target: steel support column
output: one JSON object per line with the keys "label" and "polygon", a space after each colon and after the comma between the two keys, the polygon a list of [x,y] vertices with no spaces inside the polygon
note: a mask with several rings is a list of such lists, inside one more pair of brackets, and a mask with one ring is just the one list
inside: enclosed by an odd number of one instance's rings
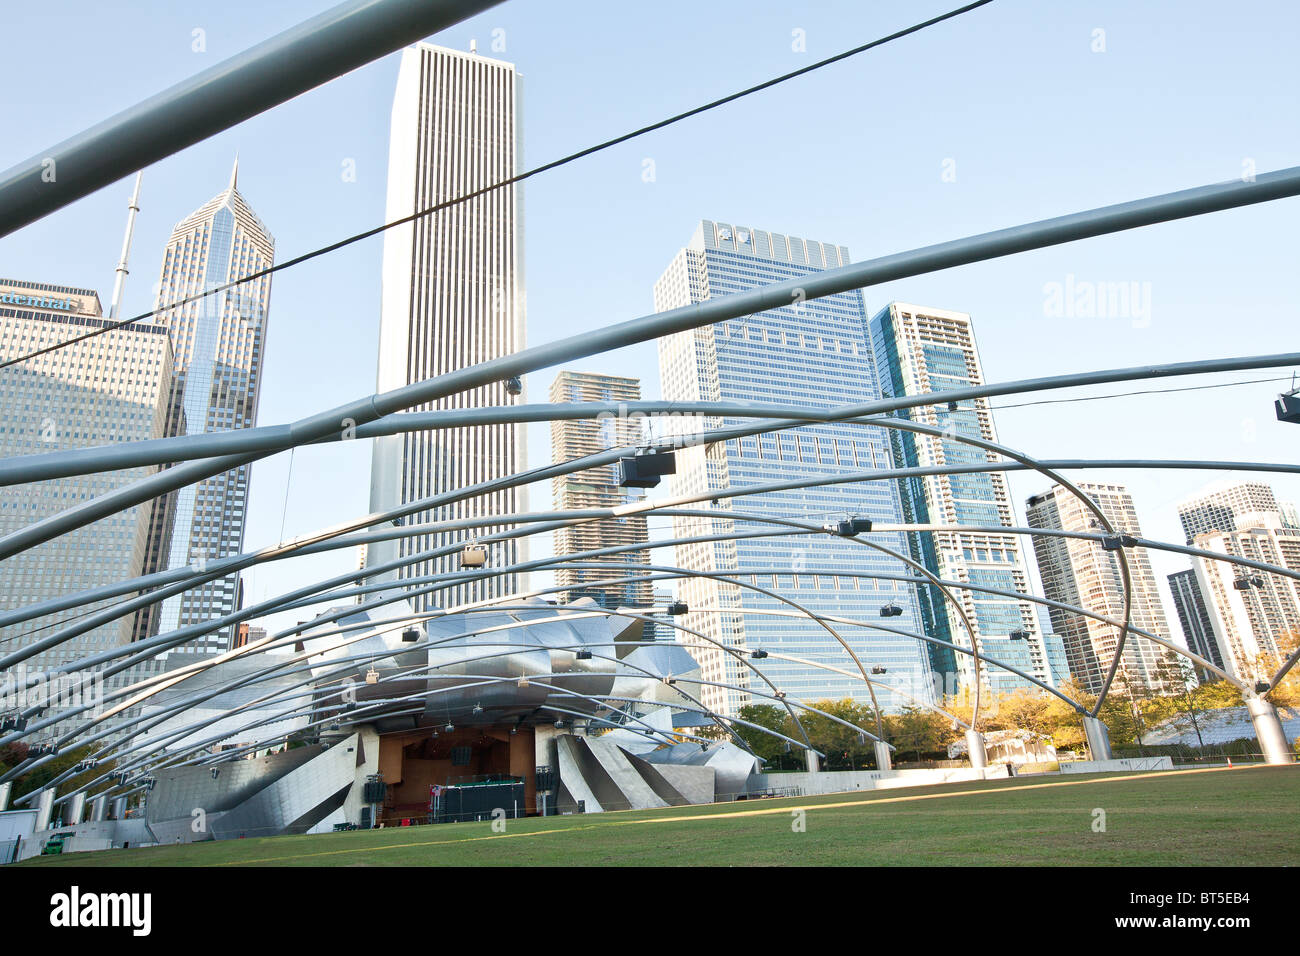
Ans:
{"label": "steel support column", "polygon": [[1083,722],[1086,739],[1091,759],[1096,761],[1112,760],[1112,754],[1108,728],[1100,719],[1094,716],[1083,716]]}
{"label": "steel support column", "polygon": [[1246,704],[1266,763],[1277,765],[1294,763],[1295,759],[1287,740],[1275,707],[1271,702],[1264,698],[1256,696],[1247,699]]}
{"label": "steel support column", "polygon": [[878,771],[879,770],[892,770],[892,760],[891,751],[889,745],[882,741],[874,741],[873,746]]}
{"label": "steel support column", "polygon": [[49,829],[52,817],[55,794],[55,790],[47,788],[41,791],[38,798],[37,809],[38,813],[35,827],[36,831]]}

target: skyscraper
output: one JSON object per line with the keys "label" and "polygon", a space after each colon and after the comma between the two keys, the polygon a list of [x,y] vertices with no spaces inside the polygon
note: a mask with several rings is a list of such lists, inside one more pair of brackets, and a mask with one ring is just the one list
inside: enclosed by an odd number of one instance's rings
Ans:
{"label": "skyscraper", "polygon": [[[152,322],[137,322],[0,370],[0,457],[28,455],[164,437],[172,379],[172,352],[166,329]],[[134,577],[145,569],[149,508],[140,504],[5,559],[0,577],[0,610],[14,610]],[[98,296],[93,290],[0,278],[0,361],[8,361],[106,326]],[[76,476],[0,488],[0,535],[7,534],[157,472],[156,466]],[[129,616],[102,625],[34,655],[21,664],[30,673],[130,642],[133,622]],[[61,624],[116,603],[108,599],[0,629],[0,645],[9,653],[50,635]],[[131,675],[124,673],[108,678],[110,688],[126,685]]]}
{"label": "skyscraper", "polygon": [[[628,567],[626,574],[582,567],[581,563],[569,563],[556,571],[556,584],[571,588],[564,597],[569,601],[586,596],[606,607],[649,607],[654,599],[651,580],[601,585],[588,583],[628,575],[650,562],[648,550],[635,550],[599,558],[600,563],[625,563]],[[617,447],[639,444],[642,439],[640,419],[611,415],[596,419],[553,421],[551,425],[553,461],[564,462]],[[645,494],[621,486],[619,464],[614,462],[551,479],[556,511],[619,507],[641,501]],[[641,513],[606,520],[580,523],[554,532],[555,554],[568,554],[648,542],[647,518]],[[641,399],[639,379],[564,370],[557,375],[550,388],[551,403],[630,402]]]}
{"label": "skyscraper", "polygon": [[[924,395],[984,384],[982,368],[969,314],[896,302],[881,310],[870,323],[882,394],[887,397]],[[940,578],[1021,594],[1031,593],[1020,537],[1010,532],[943,532],[908,534],[911,556]],[[1016,524],[1005,474],[998,472],[934,475],[898,480],[904,519],[907,523],[1011,528]],[[895,462],[909,468],[967,464],[982,465],[1002,457],[957,440],[958,436],[997,443],[997,435],[987,398],[910,408],[908,419],[944,430],[940,437],[894,429],[890,434]],[[1047,684],[1054,683],[1034,604],[971,589],[961,592],[963,608],[975,630],[980,654],[1009,665]],[[970,648],[970,636],[957,610],[933,585],[921,585],[918,596],[926,632],[946,642]],[[931,665],[937,674],[958,674],[967,687],[973,679],[971,657],[930,644]],[[1003,669],[987,667],[987,679],[993,690],[1004,691],[1033,685]]]}
{"label": "skyscraper", "polygon": [[[1193,568],[1169,574],[1167,578],[1187,649],[1220,667],[1224,665],[1214,632],[1214,628]],[[1195,670],[1200,681],[1205,682],[1217,679],[1216,675],[1198,666]]]}
{"label": "skyscraper", "polygon": [[[1293,505],[1278,501],[1271,487],[1261,481],[1225,481],[1214,482],[1180,504],[1177,509],[1188,545],[1196,545],[1199,535],[1216,532],[1232,533],[1250,526],[1297,527]],[[1202,592],[1202,579],[1208,587],[1211,579],[1222,571],[1193,558],[1193,568],[1168,577],[1186,644],[1190,649],[1221,667],[1241,652],[1240,638],[1229,635],[1251,631],[1250,621],[1234,624],[1237,613],[1246,613],[1244,600],[1231,600],[1219,589],[1218,605],[1211,611],[1213,597]],[[1218,550],[1249,540],[1217,538]],[[1202,681],[1214,679],[1208,671],[1197,669]],[[1259,608],[1260,599],[1256,595],[1250,606]],[[1220,640],[1227,642],[1227,652],[1220,646]],[[1264,643],[1271,648],[1272,642],[1266,638]]]}
{"label": "skyscraper", "polygon": [[[1033,542],[1046,598],[1122,622],[1124,615],[1124,589],[1118,556],[1097,540],[1036,534]],[[1064,639],[1072,677],[1091,693],[1099,693],[1115,653],[1120,629],[1074,612],[1053,608],[1050,613],[1054,631]],[[1100,522],[1071,491],[1056,484],[1048,492],[1029,497],[1026,514],[1030,528],[1101,534]],[[1168,639],[1170,635],[1147,552],[1141,548],[1126,548],[1132,587],[1132,626]],[[1119,678],[1133,688],[1161,693],[1177,690],[1163,664],[1167,651],[1147,639],[1130,634],[1125,644]],[[1120,534],[1141,536],[1132,498],[1123,485],[1079,482],[1076,486],[1093,501]]]}
{"label": "skyscraper", "polygon": [[[1267,680],[1300,635],[1300,588],[1296,579],[1258,571],[1219,560],[1197,556],[1193,558],[1193,570],[1224,669],[1242,681]],[[1284,526],[1279,511],[1238,515],[1236,530],[1204,532],[1195,536],[1192,544],[1200,549],[1300,571],[1300,530]]]}
{"label": "skyscraper", "polygon": [[[267,276],[159,313],[156,320],[169,331],[175,355],[173,414],[167,433],[177,435],[246,428],[256,424],[272,278]],[[228,187],[176,225],[165,249],[155,309],[271,267],[274,261],[274,239],[237,189],[237,160]],[[245,465],[180,490],[155,503],[150,547],[166,559],[158,562],[163,569],[197,565],[242,552],[251,466]],[[165,600],[145,631],[164,632],[233,612],[241,603],[238,575],[232,573]],[[182,646],[175,653],[213,654],[230,648],[234,629],[229,627]]]}
{"label": "skyscraper", "polygon": [[1233,531],[1237,529],[1237,519],[1243,515],[1268,512],[1281,514],[1281,508],[1270,485],[1255,481],[1222,481],[1211,484],[1180,504],[1177,509],[1187,541],[1190,545],[1196,535],[1210,531]]}
{"label": "skyscraper", "polygon": [[[659,339],[660,373],[664,399],[832,407],[880,397],[861,293],[854,291],[787,306]],[[928,701],[934,695],[922,642],[897,632],[919,632],[921,624],[911,583],[835,571],[911,576],[911,569],[881,552],[846,538],[820,534],[813,536],[774,536],[678,546],[675,563],[691,571],[725,575],[786,597],[817,613],[868,622],[877,626],[833,625],[866,665],[886,668],[879,680]],[[677,583],[677,597],[691,608],[684,623],[731,649],[770,652],[762,668],[785,693],[806,700],[850,697],[867,701],[867,688],[859,678],[776,657],[794,656],[857,674],[853,661],[829,632],[773,596],[715,578],[692,576]],[[886,434],[877,426],[829,423],[679,450],[670,494],[693,494],[817,476],[830,479],[891,467]],[[848,263],[847,248],[704,220],[655,285],[655,308],[662,311]],[[717,509],[777,518],[796,518],[818,526],[841,517],[862,516],[877,522],[897,522],[901,511],[894,482],[866,480],[720,500]],[[712,708],[731,714],[750,701],[749,689],[763,687],[735,657],[718,649],[695,649],[704,675],[703,700]],[[773,528],[724,518],[674,518],[676,538]],[[709,417],[683,423],[683,430],[695,431],[740,421]],[[870,534],[867,539],[905,553],[902,534]],[[882,692],[882,706],[901,706],[907,698]]]}
{"label": "skyscraper", "polygon": [[[510,185],[385,232],[377,388],[386,391],[519,351],[524,345],[521,189]],[[509,178],[521,167],[517,134],[520,78],[512,64],[422,43],[403,51],[391,120],[386,219],[395,220]],[[370,507],[375,512],[469,487],[524,469],[524,426],[503,424],[414,432],[374,440]],[[522,491],[509,489],[420,511],[402,522],[408,524],[494,516],[521,511]],[[473,533],[458,532],[417,536],[368,546],[366,568],[462,542]],[[417,610],[500,596],[517,591],[515,574],[457,586],[449,591],[413,598]],[[412,410],[463,408],[511,404],[517,391],[502,381],[448,397]],[[375,578],[400,579],[456,571],[460,566],[454,555],[420,561]],[[513,541],[490,546],[490,566],[515,564],[523,549]]]}

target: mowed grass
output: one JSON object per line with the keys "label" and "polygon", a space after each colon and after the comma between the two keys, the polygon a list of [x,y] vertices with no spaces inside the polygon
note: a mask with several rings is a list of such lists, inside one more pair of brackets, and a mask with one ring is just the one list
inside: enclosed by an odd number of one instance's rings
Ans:
{"label": "mowed grass", "polygon": [[[933,865],[1154,866],[1285,865],[1300,863],[1300,766],[1179,771],[1125,775],[1046,776],[714,805],[507,821],[505,833],[494,833],[488,822],[223,841],[44,857],[24,864],[48,866],[380,866]],[[1105,831],[1094,830],[1097,809],[1105,811]],[[803,832],[793,825],[802,810]]]}

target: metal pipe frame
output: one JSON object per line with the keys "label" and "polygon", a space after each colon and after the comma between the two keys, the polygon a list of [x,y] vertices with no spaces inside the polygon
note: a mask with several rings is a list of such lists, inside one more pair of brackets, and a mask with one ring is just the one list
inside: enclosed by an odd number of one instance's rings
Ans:
{"label": "metal pipe frame", "polygon": [[[250,683],[257,682],[258,674],[248,675],[231,685],[223,686],[208,692],[204,692],[196,699],[192,696],[171,707],[165,709],[161,715],[152,715],[150,726],[156,726],[172,714],[202,701],[218,695],[238,686],[244,686]],[[373,635],[373,634],[382,633],[404,627],[414,619],[426,619],[438,616],[446,612],[436,612],[436,613],[411,616],[404,617],[396,619],[393,624],[388,621],[382,622],[388,626],[379,629],[375,629],[370,622],[360,625],[353,625],[347,628],[339,628],[337,632],[345,632],[349,630],[362,630],[366,633],[361,634],[357,639]],[[574,608],[572,613],[564,614],[565,618],[597,616],[601,614],[610,615],[615,614],[618,616],[638,618],[642,620],[648,619],[642,615],[629,614],[625,612],[610,612],[604,609],[600,609]],[[171,739],[182,739],[191,735],[195,730],[224,718],[224,715],[201,722],[197,725],[188,725],[182,728],[176,730],[171,733]],[[282,670],[287,666],[299,660],[306,659],[316,655],[313,653],[302,653],[298,657],[290,659],[286,661],[278,662],[258,673],[259,675],[267,675],[261,679],[271,676],[273,672]],[[445,639],[437,643],[449,643],[461,637],[467,636],[470,634],[480,634],[496,630],[510,629],[527,626],[527,622],[521,623],[517,622],[507,625],[498,625],[494,627],[476,630],[468,633]],[[361,655],[363,662],[376,660],[397,655],[419,647],[427,643],[427,638],[426,641],[419,642],[414,647],[408,648],[401,648],[396,651],[372,655]],[[762,674],[762,670],[751,664],[749,660],[738,654],[736,655],[744,663],[757,673],[774,691],[773,697],[776,699],[783,699],[784,695],[780,693],[774,685]],[[283,697],[287,691],[306,684],[313,684],[318,686],[322,679],[318,674],[298,683],[289,688],[279,690],[275,696]],[[685,627],[674,622],[665,622],[676,628],[693,634],[703,639],[714,646],[722,647],[711,639],[697,631]],[[790,713],[792,718],[804,736],[805,744],[807,744],[807,735],[797,717],[787,704],[787,709]],[[507,606],[493,605],[477,609],[483,611],[500,611],[512,609]],[[922,701],[916,701],[919,703],[937,711],[954,720],[958,720],[953,715],[939,708],[934,707]],[[261,723],[270,722],[274,722],[285,719],[289,719],[293,715],[276,715]],[[119,707],[102,716],[91,722],[91,726],[105,719],[122,708]],[[148,728],[142,728],[125,739],[118,742],[119,753],[122,752],[119,747],[132,737],[136,736],[143,730]],[[99,753],[92,756],[91,760],[93,761],[105,755],[106,751],[104,748]],[[811,664],[840,672],[839,669],[813,662],[807,662]],[[251,702],[248,706],[258,703],[264,703],[268,700],[267,696]],[[79,732],[64,738],[60,743],[64,743],[79,734]],[[198,665],[191,665],[190,671],[196,671],[204,669]],[[20,772],[31,769],[31,765],[27,765],[16,769]],[[332,632],[327,632],[323,634],[314,635],[314,637],[331,636]],[[357,658],[354,657],[346,659],[347,663],[355,662]],[[127,705],[138,702],[142,698],[136,698],[129,702]],[[915,698],[905,692],[900,693],[915,701]],[[175,680],[168,680],[164,686],[169,686],[175,682]],[[864,622],[853,622],[867,626],[875,626]],[[411,672],[405,672],[403,678],[409,678]],[[128,723],[136,723],[143,718],[138,718]],[[156,746],[166,747],[165,741]],[[877,719],[878,734],[880,728],[879,719]],[[483,659],[490,656],[502,656],[500,655],[484,655]],[[900,692],[898,688],[891,688],[892,691]],[[877,704],[876,713],[879,718],[879,709]],[[722,649],[727,651],[734,650],[723,647]],[[156,682],[158,678],[154,678],[149,682]],[[863,678],[870,684],[870,678]],[[855,728],[861,732],[863,728]],[[51,783],[56,785],[58,781],[54,781]],[[654,677],[654,675],[647,674],[646,676]],[[95,735],[97,738],[103,735]],[[562,588],[552,590],[563,590]],[[345,668],[350,671],[352,668]],[[138,748],[131,748],[132,751]],[[512,653],[515,651],[505,652]],[[559,610],[566,610],[562,608]]]}
{"label": "metal pipe frame", "polygon": [[[1300,194],[1300,166],[1259,175],[1252,182],[1230,181],[1104,207],[952,241],[853,264],[631,320],[534,347],[447,374],[360,399],[287,426],[290,444],[303,444],[333,434],[355,438],[355,428],[387,415],[476,387],[561,363],[741,316],[899,279],[1086,238]],[[192,461],[122,487],[0,538],[0,559],[164,493],[265,457],[270,450]],[[1078,376],[1075,385],[1124,380],[1095,374]],[[1215,370],[1212,362],[1184,363],[1195,373]],[[1223,367],[1266,367],[1272,358],[1259,365],[1239,365]],[[949,398],[961,399],[963,390],[955,390]],[[1140,376],[1154,377],[1150,366]]]}
{"label": "metal pipe frame", "polygon": [[349,0],[180,83],[0,174],[0,238],[155,162],[361,66],[497,5],[502,0]]}
{"label": "metal pipe frame", "polygon": [[[1085,238],[1300,194],[1300,167],[1263,174],[1248,184],[1238,181],[1195,188],[965,238],[831,270],[607,327],[354,402],[287,426],[287,447],[318,441],[334,433],[375,422],[394,412],[500,379],[631,344],[749,314],[884,282]],[[269,449],[192,460],[0,538],[0,559],[163,493],[269,454]],[[1131,582],[1123,549],[1118,552],[1125,589],[1125,612],[1116,649],[1093,715],[1097,714],[1120,665],[1131,619]],[[1162,374],[1193,374],[1229,368],[1268,367],[1278,356],[1213,363],[1184,363],[1183,372],[1166,370]],[[1075,376],[1074,385],[1161,375],[1153,366],[1136,375],[1134,369]],[[0,217],[14,199],[14,181],[0,177]],[[331,538],[377,523],[370,516],[331,532]],[[921,405],[970,397],[950,392],[909,404]],[[836,410],[837,419],[859,417],[873,412],[860,406],[855,410]],[[372,0],[346,8],[397,5],[400,0]],[[160,102],[144,112],[154,122],[164,111]],[[1058,481],[1087,504],[1091,500],[1058,476]],[[766,429],[747,426],[735,431],[732,438]],[[1094,504],[1093,509],[1103,527],[1114,531]],[[636,507],[619,513],[660,510],[657,506]],[[998,453],[1029,463],[1015,453],[999,448]],[[1293,658],[1278,672],[1280,677],[1296,662]],[[779,427],[795,427],[809,420],[805,418]],[[1284,364],[1298,364],[1293,353]],[[174,141],[181,136],[173,129],[168,131]],[[996,390],[981,389],[985,398]]]}
{"label": "metal pipe frame", "polygon": [[[120,606],[114,611],[103,612],[97,615],[92,615],[88,620],[84,620],[70,628],[29,645],[21,650],[0,660],[0,669],[21,659],[25,656],[30,656],[67,638],[83,632],[127,611],[155,601],[201,582],[191,581],[188,585],[182,584],[173,585],[164,592],[151,597],[143,595],[126,607]],[[883,420],[871,420],[863,424],[883,424],[887,427],[901,427],[909,430],[920,431],[933,434],[938,433],[934,429],[914,423],[890,419]],[[226,573],[230,573],[230,569],[223,565],[219,570],[204,576],[203,580],[209,580],[214,577],[222,576]],[[1051,473],[1050,469],[1045,469],[1040,465],[1026,464],[1026,467],[1036,467],[1052,480],[1059,477]],[[1012,455],[1017,453],[989,444],[986,450],[991,450],[1001,454],[1005,451]],[[967,442],[980,447],[985,447],[987,443],[972,439]],[[316,540],[329,534],[328,530],[319,535],[309,536],[309,540]],[[276,552],[272,557],[278,557],[284,553],[282,549],[270,549]],[[874,474],[868,473],[871,478],[880,478],[880,473]],[[376,567],[373,572],[381,572],[383,567]],[[90,600],[90,595],[82,595],[83,600]],[[166,572],[166,574],[172,575],[176,572]],[[1092,502],[1085,500],[1090,507]],[[398,535],[388,535],[397,536],[403,534],[399,531]],[[1063,482],[1067,487],[1069,482]]]}

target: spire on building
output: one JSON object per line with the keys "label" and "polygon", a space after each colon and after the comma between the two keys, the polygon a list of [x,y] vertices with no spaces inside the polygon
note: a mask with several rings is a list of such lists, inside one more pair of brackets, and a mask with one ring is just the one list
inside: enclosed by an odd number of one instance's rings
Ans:
{"label": "spire on building", "polygon": [[236,155],[232,171],[230,182],[229,191],[234,192],[237,188],[237,179],[239,163],[238,153]]}
{"label": "spire on building", "polygon": [[132,196],[128,206],[127,224],[122,252],[115,273],[115,280],[109,315],[111,319],[119,318],[123,295],[125,278],[128,274],[128,262],[134,227],[135,217],[139,210],[139,199],[143,172],[139,171],[137,175]]}

